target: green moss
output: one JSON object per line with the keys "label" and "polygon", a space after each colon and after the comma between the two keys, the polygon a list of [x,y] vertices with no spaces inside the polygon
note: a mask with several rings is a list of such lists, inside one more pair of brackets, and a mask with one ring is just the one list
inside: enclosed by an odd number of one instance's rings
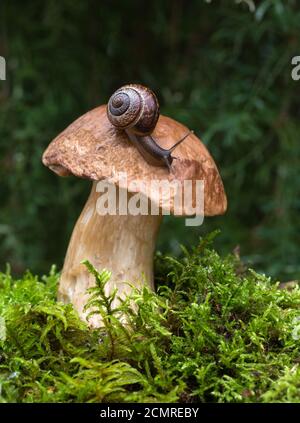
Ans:
{"label": "green moss", "polygon": [[[300,341],[298,337],[300,295],[298,286],[291,290],[279,289],[277,283],[247,268],[234,256],[222,258],[210,247],[210,239],[206,238],[191,252],[186,251],[180,260],[158,255],[156,261],[158,294],[145,289],[133,292],[131,300],[124,301],[118,309],[111,310],[112,297],[106,297],[103,290],[110,273],[97,273],[88,262],[84,263],[95,276],[96,287],[90,290],[89,311],[102,314],[105,328],[90,330],[78,317],[72,306],[56,302],[58,275],[53,267],[49,275],[39,279],[27,272],[21,280],[13,280],[9,272],[0,275],[0,395],[0,401],[5,402],[77,402],[144,401],[263,402],[275,401],[286,402],[300,402],[300,380],[299,359]],[[131,307],[134,301],[137,307]]]}

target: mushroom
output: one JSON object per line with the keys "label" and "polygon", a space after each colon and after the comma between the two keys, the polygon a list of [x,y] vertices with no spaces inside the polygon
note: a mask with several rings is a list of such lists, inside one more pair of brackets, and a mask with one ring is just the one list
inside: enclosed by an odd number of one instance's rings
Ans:
{"label": "mushroom", "polygon": [[[208,216],[223,214],[228,206],[222,181],[214,161],[206,148],[194,134],[190,134],[176,149],[176,158],[173,162],[170,170],[166,167],[157,167],[147,162],[125,132],[113,126],[108,118],[106,104],[87,112],[76,120],[52,141],[43,155],[43,164],[60,176],[72,175],[93,181],[90,195],[73,231],[66,255],[59,284],[58,299],[64,302],[71,302],[83,320],[87,318],[84,309],[87,299],[86,290],[94,285],[94,279],[81,262],[87,258],[99,270],[106,268],[112,272],[112,277],[105,287],[108,293],[117,287],[119,297],[124,297],[130,293],[132,285],[139,287],[146,285],[154,289],[153,276],[153,257],[156,240],[163,214],[173,214],[186,216],[195,214],[197,200],[194,190],[188,199],[189,204],[178,212],[176,208],[176,189],[171,189],[163,194],[154,192],[151,184],[154,180],[159,182],[166,181],[172,184],[174,180],[184,196],[184,181],[190,180],[193,184],[198,180],[204,181],[204,206],[202,214]],[[164,149],[169,149],[188,133],[188,129],[180,123],[168,117],[160,115],[152,134],[158,145]],[[158,213],[138,214],[133,215],[124,211],[124,207],[134,204],[136,210],[143,199],[156,205]],[[99,200],[102,206],[111,200],[115,206],[116,214],[99,213]],[[94,315],[89,321],[90,326],[99,326],[102,322]],[[102,190],[105,183],[107,191]]]}

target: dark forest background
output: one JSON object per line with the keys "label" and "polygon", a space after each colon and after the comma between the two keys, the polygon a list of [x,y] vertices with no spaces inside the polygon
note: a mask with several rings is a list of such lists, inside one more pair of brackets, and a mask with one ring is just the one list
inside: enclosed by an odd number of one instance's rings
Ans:
{"label": "dark forest background", "polygon": [[220,227],[221,231],[215,246],[223,253],[230,252],[239,244],[241,256],[258,270],[285,280],[300,278],[300,168],[299,164],[300,142],[300,82],[291,78],[291,58],[300,54],[300,8],[297,0],[231,1],[186,1],[182,0],[122,1],[6,1],[0,0],[0,54],[7,60],[7,81],[0,81],[0,268],[4,271],[7,261],[18,274],[28,268],[35,272],[47,272],[53,262],[61,266],[71,232],[90,190],[90,182],[73,178],[59,178],[41,164],[41,155],[51,140],[77,117],[93,107],[106,102],[113,91],[124,83],[137,82],[150,86],[158,95],[162,113],[175,118],[194,130],[208,147],[219,167],[228,196],[229,206],[227,214],[221,217],[207,218],[201,228],[186,228],[182,219],[166,218],[162,228],[158,248],[176,255],[180,252],[179,244],[194,245],[200,235]]}

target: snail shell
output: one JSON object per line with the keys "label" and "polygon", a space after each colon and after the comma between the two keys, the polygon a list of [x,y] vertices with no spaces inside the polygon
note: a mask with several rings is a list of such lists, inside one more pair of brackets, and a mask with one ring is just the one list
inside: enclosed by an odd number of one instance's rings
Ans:
{"label": "snail shell", "polygon": [[155,127],[159,116],[159,104],[156,95],[148,88],[138,84],[129,84],[131,85],[126,85],[117,90],[109,99],[107,107],[107,112],[108,118],[113,125],[119,129],[128,130],[134,134],[142,136],[151,134]]}

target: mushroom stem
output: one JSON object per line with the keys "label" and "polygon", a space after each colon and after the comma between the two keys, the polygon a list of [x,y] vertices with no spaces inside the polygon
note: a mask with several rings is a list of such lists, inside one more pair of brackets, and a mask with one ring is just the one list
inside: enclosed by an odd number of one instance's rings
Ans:
{"label": "mushroom stem", "polygon": [[[96,191],[97,182],[94,182],[89,198],[74,228],[65,259],[59,286],[58,299],[66,303],[72,303],[82,319],[86,319],[86,314],[83,310],[88,298],[86,290],[95,285],[94,278],[80,261],[87,259],[100,271],[105,268],[112,272],[111,280],[107,283],[106,288],[107,294],[117,287],[119,296],[123,297],[129,294],[131,289],[128,283],[136,287],[140,287],[146,284],[153,289],[153,257],[157,235],[162,215],[98,215],[96,208],[96,203],[100,196]],[[97,316],[92,316],[89,321],[90,325],[96,327],[101,325],[101,319]],[[128,198],[132,195],[128,192]]]}

